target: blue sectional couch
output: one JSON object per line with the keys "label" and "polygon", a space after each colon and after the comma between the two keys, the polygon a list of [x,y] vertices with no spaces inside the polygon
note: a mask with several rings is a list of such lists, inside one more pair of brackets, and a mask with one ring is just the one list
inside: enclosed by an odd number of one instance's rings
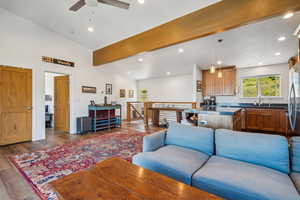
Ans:
{"label": "blue sectional couch", "polygon": [[157,133],[144,137],[143,152],[134,156],[133,163],[140,166],[160,173],[187,184],[229,200],[300,200],[300,156],[300,137],[292,138],[292,166],[290,171],[290,166],[288,142],[286,138],[281,136],[239,132],[221,129],[215,131],[207,128],[194,127],[171,123],[167,131]]}

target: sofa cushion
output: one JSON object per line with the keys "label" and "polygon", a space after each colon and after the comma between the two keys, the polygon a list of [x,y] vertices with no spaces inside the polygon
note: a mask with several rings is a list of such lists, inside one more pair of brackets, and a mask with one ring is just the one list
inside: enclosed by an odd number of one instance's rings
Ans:
{"label": "sofa cushion", "polygon": [[135,164],[145,168],[162,174],[168,176],[172,178],[190,185],[191,181],[192,174],[197,170],[208,160],[209,156],[201,152],[190,149],[188,149],[181,147],[172,145],[168,145],[161,148],[154,152],[147,152],[141,153],[133,157],[133,164]]}
{"label": "sofa cushion", "polygon": [[292,179],[295,185],[295,186],[299,193],[300,193],[300,173],[296,172],[292,172],[290,175],[290,176]]}
{"label": "sofa cushion", "polygon": [[157,132],[153,134],[145,136],[144,135],[143,142],[143,152],[149,152],[154,151],[165,145],[165,141],[166,131],[160,131],[162,132]]}
{"label": "sofa cushion", "polygon": [[300,137],[292,137],[291,141],[292,141],[291,155],[292,163],[292,171],[295,172],[300,172]]}
{"label": "sofa cushion", "polygon": [[192,180],[192,185],[207,192],[215,194],[228,200],[299,200],[300,198],[291,180],[287,174],[268,168],[248,163],[216,156],[213,156],[208,160],[206,164],[195,173]]}
{"label": "sofa cushion", "polygon": [[213,130],[208,128],[196,127],[185,125],[179,124],[172,122],[171,124],[170,122],[167,132],[165,143],[169,145],[175,145],[193,149],[199,151],[200,151],[209,155],[212,155],[214,152],[214,132]]}
{"label": "sofa cushion", "polygon": [[289,173],[289,155],[288,142],[286,138],[281,136],[275,135],[261,134],[241,132],[234,131],[228,130],[220,129],[216,131],[215,135],[216,151],[216,155],[237,160],[248,162],[250,163],[267,167],[286,173]]}

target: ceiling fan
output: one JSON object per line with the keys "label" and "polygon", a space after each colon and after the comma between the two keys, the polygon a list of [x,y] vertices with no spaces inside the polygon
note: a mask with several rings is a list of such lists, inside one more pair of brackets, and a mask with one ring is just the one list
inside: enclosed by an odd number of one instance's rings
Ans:
{"label": "ceiling fan", "polygon": [[101,3],[109,5],[120,8],[125,9],[129,9],[130,5],[131,4],[122,1],[116,0],[79,0],[79,1],[74,4],[74,5],[69,8],[70,11],[74,11],[75,12],[79,10],[81,8],[86,5],[92,7],[96,7],[98,3]]}

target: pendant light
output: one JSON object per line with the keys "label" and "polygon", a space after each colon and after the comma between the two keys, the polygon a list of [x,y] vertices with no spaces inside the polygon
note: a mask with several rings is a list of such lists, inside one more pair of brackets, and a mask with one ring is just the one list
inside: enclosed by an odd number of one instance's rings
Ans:
{"label": "pendant light", "polygon": [[210,72],[212,74],[214,74],[216,70],[216,67],[214,65],[214,48],[213,46],[212,53],[211,61]]}
{"label": "pendant light", "polygon": [[[219,78],[222,78],[223,76],[222,70],[221,69],[219,70],[218,71],[217,77]],[[223,40],[224,39],[219,39],[218,41],[220,45],[221,45],[221,44]],[[221,61],[219,61],[220,63],[221,65]]]}
{"label": "pendant light", "polygon": [[220,69],[218,72],[218,76],[217,74],[218,78],[222,78],[223,76],[222,71]]}
{"label": "pendant light", "polygon": [[211,74],[215,73],[216,69],[216,67],[212,64],[210,68],[210,73],[213,73]]}

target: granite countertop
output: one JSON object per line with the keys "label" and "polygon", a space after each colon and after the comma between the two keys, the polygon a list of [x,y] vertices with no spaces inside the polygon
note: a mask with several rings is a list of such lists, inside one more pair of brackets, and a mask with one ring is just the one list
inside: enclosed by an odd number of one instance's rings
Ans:
{"label": "granite countertop", "polygon": [[233,115],[237,112],[241,110],[241,108],[224,107],[200,107],[202,108],[194,109],[188,109],[184,110],[185,113],[189,113],[204,114],[209,114],[226,115]]}
{"label": "granite countertop", "polygon": [[263,109],[279,109],[286,110],[288,109],[288,105],[286,104],[267,104],[255,105],[252,103],[219,103],[218,102],[217,107],[230,108],[246,108]]}

